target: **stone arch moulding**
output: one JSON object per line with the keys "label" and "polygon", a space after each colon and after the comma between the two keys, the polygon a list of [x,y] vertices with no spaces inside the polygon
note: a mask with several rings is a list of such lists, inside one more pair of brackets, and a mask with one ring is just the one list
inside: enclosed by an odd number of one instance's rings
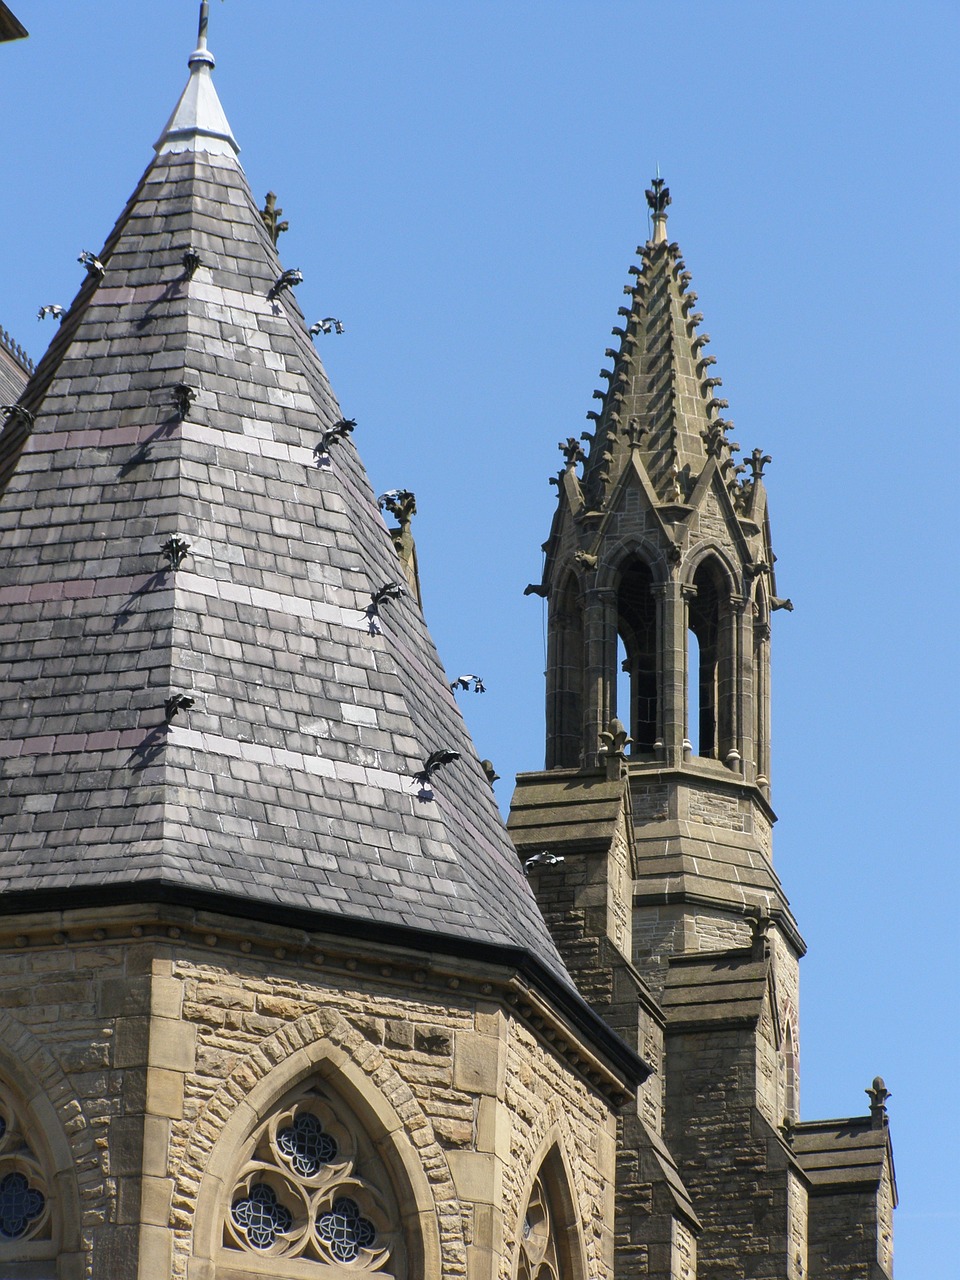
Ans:
{"label": "stone arch moulding", "polygon": [[524,1184],[519,1211],[519,1219],[513,1232],[516,1243],[511,1275],[526,1280],[586,1280],[592,1272],[588,1269],[584,1236],[583,1189],[575,1184],[565,1141],[558,1121],[541,1140]]}
{"label": "stone arch moulding", "polygon": [[729,553],[713,541],[703,541],[692,547],[684,558],[681,573],[681,586],[692,586],[697,572],[703,564],[712,559],[716,561],[726,581],[727,588],[731,596],[743,595],[743,582],[742,575],[731,560]]}
{"label": "stone arch moulding", "polygon": [[10,1142],[14,1135],[9,1130],[0,1142],[0,1182],[12,1172],[27,1173],[31,1164],[40,1172],[44,1201],[44,1239],[31,1239],[26,1231],[22,1248],[15,1241],[0,1237],[0,1274],[13,1280],[21,1274],[17,1263],[34,1267],[22,1273],[31,1277],[48,1274],[41,1269],[45,1259],[50,1264],[49,1276],[78,1276],[92,1241],[84,1237],[80,1206],[82,1196],[94,1216],[105,1208],[106,1194],[99,1160],[86,1115],[73,1089],[55,1058],[27,1027],[5,1012],[0,1013],[0,1111],[5,1127],[15,1125],[22,1129],[23,1145]]}
{"label": "stone arch moulding", "polygon": [[669,567],[662,548],[647,537],[632,535],[621,539],[604,548],[596,573],[596,587],[601,588],[617,589],[622,569],[633,560],[639,560],[646,564],[650,572],[654,585],[661,586],[669,580]]}
{"label": "stone arch moulding", "polygon": [[[385,1169],[400,1211],[400,1227],[407,1250],[405,1280],[442,1275],[441,1256],[466,1258],[466,1250],[453,1182],[443,1153],[415,1096],[393,1067],[340,1013],[320,1011],[305,1015],[265,1040],[255,1052],[243,1060],[207,1104],[189,1139],[178,1178],[178,1195],[197,1201],[190,1239],[182,1232],[176,1252],[189,1252],[188,1278],[221,1274],[210,1266],[217,1260],[229,1276],[231,1267],[221,1246],[225,1215],[230,1212],[234,1180],[253,1136],[297,1087],[315,1081],[342,1100]],[[305,1267],[320,1277],[325,1273],[322,1265],[292,1262],[290,1272],[299,1275]],[[445,1223],[442,1251],[439,1222]]]}

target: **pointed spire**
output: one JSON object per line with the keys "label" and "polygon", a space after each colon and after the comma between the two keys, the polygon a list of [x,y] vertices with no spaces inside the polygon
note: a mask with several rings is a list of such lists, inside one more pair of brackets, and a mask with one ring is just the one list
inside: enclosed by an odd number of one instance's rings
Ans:
{"label": "pointed spire", "polygon": [[238,154],[240,149],[227,120],[212,80],[212,71],[216,60],[207,47],[209,12],[208,0],[201,0],[197,47],[188,60],[190,77],[176,107],[155,147],[158,154],[173,152],[196,151],[211,154]]}

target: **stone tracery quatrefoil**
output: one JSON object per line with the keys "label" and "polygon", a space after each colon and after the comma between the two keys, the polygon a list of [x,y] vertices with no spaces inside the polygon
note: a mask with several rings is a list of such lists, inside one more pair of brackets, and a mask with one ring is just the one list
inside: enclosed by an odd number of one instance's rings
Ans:
{"label": "stone tracery quatrefoil", "polygon": [[518,1280],[558,1280],[559,1274],[556,1248],[548,1203],[542,1186],[538,1178],[532,1189],[522,1227]]}
{"label": "stone tracery quatrefoil", "polygon": [[46,1182],[41,1168],[26,1140],[21,1122],[11,1098],[2,1095],[0,1099],[0,1241],[22,1242],[50,1238],[50,1216]]}
{"label": "stone tracery quatrefoil", "polygon": [[339,1106],[336,1111],[318,1090],[306,1089],[282,1107],[255,1133],[251,1155],[238,1174],[224,1224],[224,1246],[228,1249],[314,1260],[321,1275],[324,1268],[348,1265],[358,1273],[381,1271],[388,1263],[399,1263],[399,1243],[396,1237],[396,1217],[377,1188],[356,1173],[359,1157],[357,1135],[344,1123]]}

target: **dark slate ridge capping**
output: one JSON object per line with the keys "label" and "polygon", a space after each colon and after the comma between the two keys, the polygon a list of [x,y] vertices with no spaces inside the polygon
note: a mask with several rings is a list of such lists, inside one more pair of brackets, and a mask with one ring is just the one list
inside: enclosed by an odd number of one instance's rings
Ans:
{"label": "dark slate ridge capping", "polygon": [[121,905],[172,905],[210,911],[311,932],[319,932],[493,964],[512,969],[529,980],[557,1011],[566,1016],[612,1069],[633,1088],[642,1084],[654,1069],[613,1032],[580,995],[536,957],[521,948],[448,935],[397,924],[346,917],[333,914],[254,901],[229,894],[178,886],[156,881],[142,881],[135,884],[18,891],[0,894],[0,916]]}
{"label": "dark slate ridge capping", "polygon": [[[634,889],[633,906],[695,905],[713,909],[718,908],[729,910],[731,903],[730,897],[721,897],[687,892],[682,890],[672,890],[666,893],[645,893]],[[801,957],[806,954],[807,946],[799,932],[791,914],[779,908],[773,908],[770,913],[772,921],[781,928]],[[717,953],[699,953],[692,953],[698,961],[709,955],[720,955],[729,956],[731,952]],[[741,903],[745,916],[751,904]],[[673,957],[671,963],[682,960],[686,957]],[[636,880],[635,885],[642,885],[642,880]]]}

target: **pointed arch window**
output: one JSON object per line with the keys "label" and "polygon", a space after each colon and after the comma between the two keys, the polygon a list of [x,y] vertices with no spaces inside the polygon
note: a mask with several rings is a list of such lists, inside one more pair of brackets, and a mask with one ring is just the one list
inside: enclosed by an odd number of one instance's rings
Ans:
{"label": "pointed arch window", "polygon": [[733,746],[733,712],[735,689],[730,593],[725,577],[715,561],[707,558],[695,571],[688,607],[688,629],[696,641],[688,643],[688,737],[693,744],[694,754],[706,758],[724,760]]}
{"label": "pointed arch window", "polygon": [[581,1242],[577,1226],[579,1218],[571,1197],[559,1151],[555,1146],[544,1161],[530,1191],[521,1223],[516,1280],[582,1280],[583,1274]]}
{"label": "pointed arch window", "polygon": [[583,617],[577,578],[570,572],[559,595],[552,615],[551,637],[552,650],[548,659],[548,670],[551,682],[551,693],[547,712],[553,728],[548,723],[548,739],[551,754],[546,766],[575,768],[580,765],[584,731],[583,718],[584,640]]}
{"label": "pointed arch window", "polygon": [[[622,650],[621,669],[627,681],[618,681],[617,715],[629,728],[633,753],[652,754],[660,734],[659,717],[657,644],[658,628],[657,605],[653,590],[653,576],[648,565],[640,559],[633,559],[621,569],[617,600],[617,631]],[[622,694],[629,698],[629,706],[620,706]]]}
{"label": "pointed arch window", "polygon": [[383,1280],[406,1280],[407,1274],[399,1211],[387,1173],[371,1142],[341,1100],[318,1083],[294,1090],[255,1131],[246,1147],[246,1157],[233,1180],[223,1216],[222,1265],[218,1275],[259,1273],[281,1275],[282,1259],[296,1260],[296,1275],[374,1275]]}

